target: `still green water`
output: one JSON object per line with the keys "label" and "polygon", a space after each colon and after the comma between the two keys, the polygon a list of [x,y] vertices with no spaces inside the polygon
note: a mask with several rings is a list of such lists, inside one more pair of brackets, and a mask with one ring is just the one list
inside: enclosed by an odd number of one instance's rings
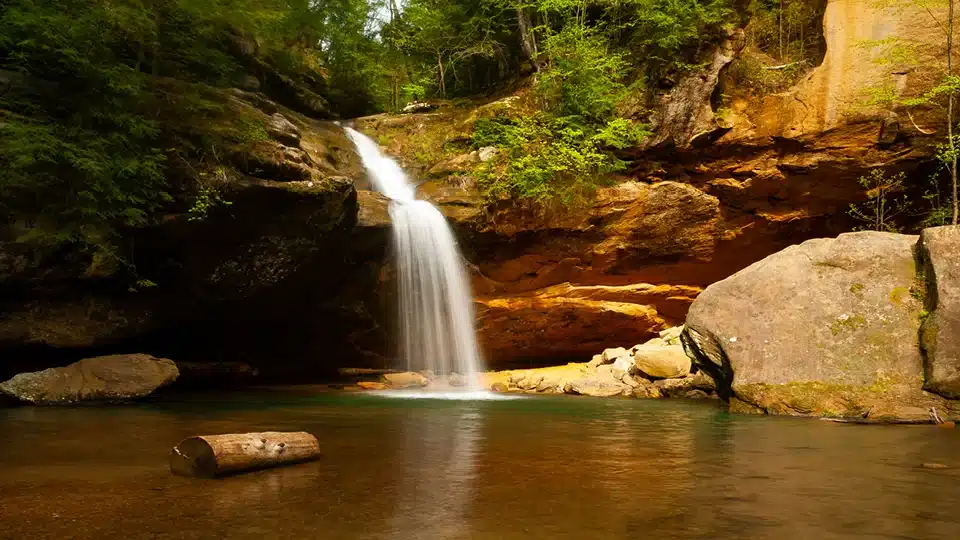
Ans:
{"label": "still green water", "polygon": [[[801,419],[733,416],[720,411],[715,403],[579,398],[564,396],[481,402],[388,399],[366,395],[323,393],[304,388],[175,399],[167,402],[122,407],[34,408],[0,409],[0,539],[522,539],[774,539],[778,540],[875,539],[960,539],[960,432],[927,427],[853,426]],[[185,479],[168,474],[167,453],[181,439],[194,434],[304,429],[318,435],[325,453],[322,461],[215,480]],[[924,469],[923,463],[941,463],[946,469]]]}

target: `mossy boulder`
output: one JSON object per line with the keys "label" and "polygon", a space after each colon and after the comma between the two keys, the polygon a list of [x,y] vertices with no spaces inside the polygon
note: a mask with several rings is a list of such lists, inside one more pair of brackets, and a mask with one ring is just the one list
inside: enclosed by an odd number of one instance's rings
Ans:
{"label": "mossy boulder", "polygon": [[960,226],[946,226],[926,229],[922,233],[918,247],[925,280],[923,291],[926,313],[921,332],[921,342],[925,355],[925,389],[953,399],[960,399],[960,260],[957,256],[960,251]]}
{"label": "mossy boulder", "polygon": [[84,359],[65,367],[48,369],[32,373],[22,373],[0,384],[0,393],[6,394],[24,402],[40,405],[61,405],[89,401],[123,401],[143,397],[175,381],[180,373],[173,361],[142,354],[125,355],[115,355]]}
{"label": "mossy boulder", "polygon": [[922,392],[923,361],[917,339],[923,305],[909,292],[916,278],[914,252],[917,236],[875,232],[844,233],[837,238],[811,240],[776,253],[707,288],[692,305],[683,337],[684,345],[694,362],[717,381],[721,395],[744,408],[775,414],[864,417],[895,406],[921,407],[940,404],[936,397]]}

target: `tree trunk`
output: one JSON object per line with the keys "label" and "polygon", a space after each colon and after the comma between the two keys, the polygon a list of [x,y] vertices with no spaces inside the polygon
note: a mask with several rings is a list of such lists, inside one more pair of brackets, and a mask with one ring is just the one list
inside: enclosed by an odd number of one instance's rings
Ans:
{"label": "tree trunk", "polygon": [[171,472],[176,475],[208,478],[318,459],[320,455],[319,443],[316,437],[306,432],[265,432],[261,433],[231,434],[190,437],[180,442],[172,451],[170,457]]}
{"label": "tree trunk", "polygon": [[437,58],[438,63],[439,79],[440,92],[442,98],[446,98],[445,75],[444,70],[444,66],[442,60],[442,56],[439,52]]}
{"label": "tree trunk", "polygon": [[779,28],[778,32],[779,40],[779,54],[781,62],[784,61],[784,47],[783,32],[784,10],[784,1],[780,0],[779,11]]}
{"label": "tree trunk", "polygon": [[517,8],[517,20],[519,29],[521,45],[523,52],[530,61],[535,72],[539,72],[540,68],[538,60],[539,55],[536,40],[533,31],[529,13],[522,8]]}
{"label": "tree trunk", "polygon": [[[956,142],[954,138],[954,115],[955,93],[952,88],[948,97],[948,130],[949,146],[951,154],[950,165],[950,170],[952,186],[952,225],[958,225],[958,211],[960,211],[960,203],[958,203],[958,160]],[[949,6],[947,26],[947,50],[948,76],[952,78],[953,70],[954,20],[955,0],[949,0]]]}

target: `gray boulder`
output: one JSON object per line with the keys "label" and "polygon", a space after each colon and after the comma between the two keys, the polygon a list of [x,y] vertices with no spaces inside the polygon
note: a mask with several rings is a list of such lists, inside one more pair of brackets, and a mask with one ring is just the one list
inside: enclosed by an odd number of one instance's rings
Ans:
{"label": "gray boulder", "polygon": [[85,359],[61,368],[52,368],[37,372],[21,373],[0,384],[0,392],[25,402],[40,405],[62,405],[88,401],[122,401],[146,396],[176,380],[180,373],[174,361],[143,354],[107,356]]}
{"label": "gray boulder", "polygon": [[910,294],[916,275],[913,248],[918,237],[880,232],[857,232],[830,239],[814,239],[781,251],[706,289],[691,306],[682,338],[684,346],[699,368],[715,378],[719,394],[740,409],[767,413],[831,416],[864,416],[891,403],[925,407],[939,403],[920,391],[923,364],[917,340],[922,305]]}
{"label": "gray boulder", "polygon": [[924,352],[924,388],[952,399],[960,399],[960,256],[960,226],[947,226],[926,229],[920,234],[919,253],[926,282],[925,299],[927,315],[921,329],[921,346]]}

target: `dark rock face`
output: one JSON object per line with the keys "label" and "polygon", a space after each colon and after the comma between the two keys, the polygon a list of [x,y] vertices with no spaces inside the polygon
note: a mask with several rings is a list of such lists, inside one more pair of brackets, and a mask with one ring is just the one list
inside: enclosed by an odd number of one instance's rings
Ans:
{"label": "dark rock face", "polygon": [[921,345],[923,349],[925,364],[925,389],[952,399],[960,399],[960,258],[960,226],[946,226],[927,229],[922,232],[919,245],[919,257],[923,264],[923,271],[926,281],[926,310],[928,314],[921,327]]}
{"label": "dark rock face", "polygon": [[369,352],[388,350],[387,337],[381,323],[380,272],[387,252],[389,220],[375,217],[383,202],[360,200],[354,183],[359,171],[359,162],[339,127],[307,120],[265,100],[258,106],[274,111],[262,117],[274,138],[249,149],[248,158],[266,150],[281,166],[229,176],[216,187],[225,204],[216,205],[200,217],[187,213],[165,215],[155,226],[126,231],[122,244],[130,248],[122,256],[136,275],[98,259],[72,254],[40,258],[18,244],[0,242],[0,375],[0,381],[17,373],[62,365],[93,355],[138,350],[180,361],[245,363],[264,380],[294,380],[323,375],[343,365],[383,367],[384,357]]}
{"label": "dark rock face", "polygon": [[922,392],[923,362],[917,338],[923,306],[916,297],[915,236],[873,232],[842,234],[836,239],[815,239],[783,250],[706,289],[692,304],[683,338],[685,348],[698,367],[717,381],[719,394],[739,410],[784,414],[868,418],[907,418],[908,408],[950,407],[939,397]]}
{"label": "dark rock face", "polygon": [[117,355],[85,359],[62,368],[52,368],[37,372],[19,374],[0,384],[0,392],[25,402],[40,405],[64,405],[87,401],[123,401],[146,396],[176,380],[179,374],[178,368],[172,361],[143,354]]}

